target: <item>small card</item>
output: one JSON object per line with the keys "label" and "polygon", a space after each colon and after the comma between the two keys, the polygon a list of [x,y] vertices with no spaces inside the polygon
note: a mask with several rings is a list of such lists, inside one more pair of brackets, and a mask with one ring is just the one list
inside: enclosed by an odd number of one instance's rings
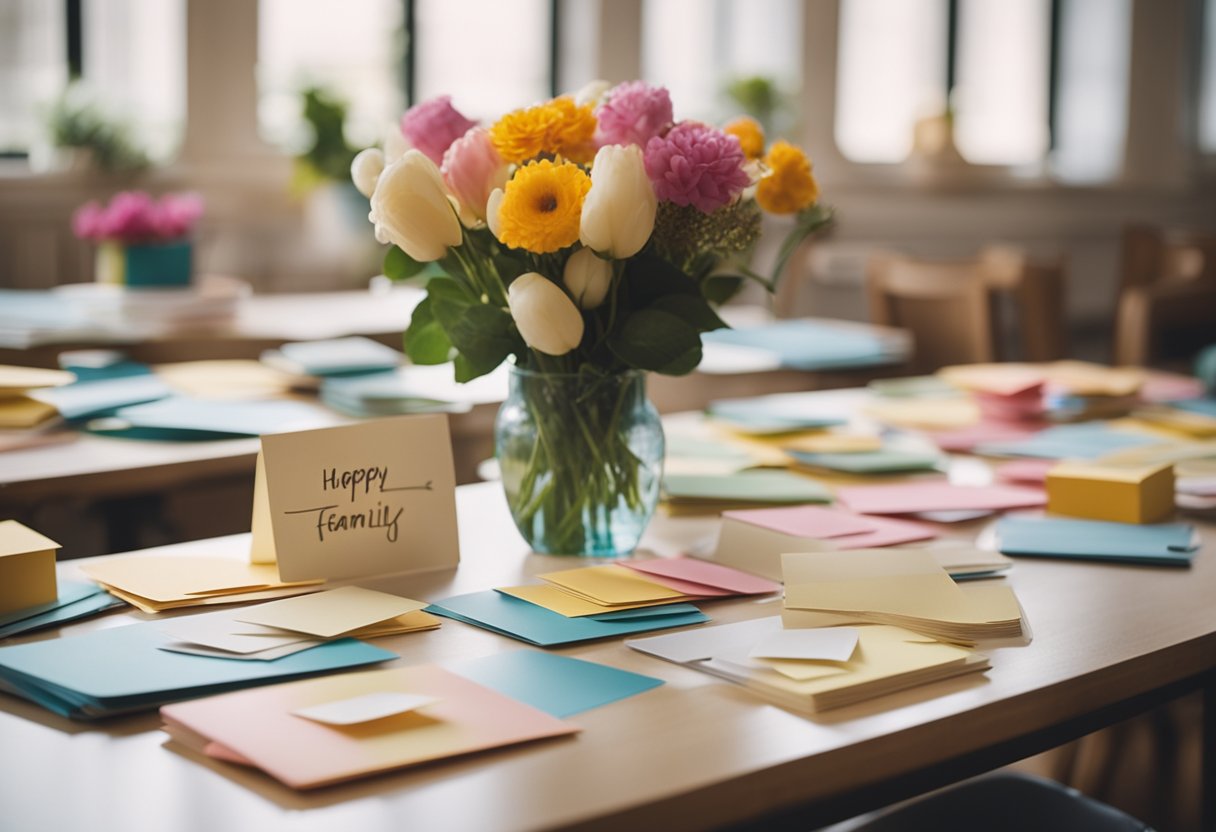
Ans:
{"label": "small card", "polygon": [[310,639],[306,636],[296,633],[285,633],[281,630],[256,624],[245,623],[236,618],[245,611],[237,610],[200,615],[174,618],[157,625],[160,630],[181,642],[232,653],[256,653],[272,648],[295,644]]}
{"label": "small card", "polygon": [[781,587],[778,583],[725,566],[692,558],[658,558],[654,559],[621,562],[622,566],[653,576],[676,579],[694,584],[706,586],[741,594],[762,594],[780,591]]}
{"label": "small card", "polygon": [[766,634],[750,650],[749,656],[753,658],[830,661],[848,661],[855,650],[860,634],[856,627],[834,627],[828,628],[779,630]]}
{"label": "small card", "polygon": [[316,647],[326,642],[315,639],[307,639],[293,643],[270,647],[258,651],[241,653],[185,642],[168,642],[160,646],[161,649],[169,652],[213,658],[243,661],[272,661]]}
{"label": "small card", "polygon": [[283,580],[350,578],[457,567],[459,557],[452,449],[446,415],[430,414],[381,419],[337,428],[263,436],[255,483],[251,554],[254,563],[277,563]]}
{"label": "small card", "polygon": [[366,626],[424,608],[427,603],[357,587],[342,588],[274,602],[245,609],[235,615],[236,620],[326,638],[332,638]]}
{"label": "small card", "polygon": [[325,724],[344,726],[359,724],[416,710],[440,701],[437,697],[393,691],[383,691],[296,709],[290,712],[294,715]]}
{"label": "small card", "polygon": [[640,603],[683,600],[683,593],[652,582],[633,572],[614,565],[605,565],[537,574],[538,577],[567,591],[605,606],[632,605]]}
{"label": "small card", "polygon": [[896,514],[943,511],[997,510],[1043,506],[1047,500],[1043,490],[1009,485],[966,486],[940,482],[909,482],[890,485],[858,486],[839,489],[837,498],[853,511],[865,514]]}

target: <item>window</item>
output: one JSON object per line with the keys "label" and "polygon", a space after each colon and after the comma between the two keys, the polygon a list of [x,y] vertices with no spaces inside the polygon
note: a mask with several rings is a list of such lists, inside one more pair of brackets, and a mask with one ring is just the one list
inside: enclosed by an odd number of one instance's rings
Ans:
{"label": "window", "polygon": [[414,101],[419,101],[443,94],[452,94],[455,107],[473,119],[493,119],[508,111],[550,98],[552,82],[552,17],[550,0],[463,0],[458,4],[448,0],[414,0]]}
{"label": "window", "polygon": [[1131,39],[1131,0],[1066,0],[1061,6],[1056,114],[1052,160],[1053,173],[1064,181],[1082,183],[1110,180],[1118,176],[1122,164],[1127,118],[1127,100]]}
{"label": "window", "polygon": [[958,7],[957,76],[950,100],[955,113],[955,142],[962,156],[974,164],[1027,165],[1041,161],[1048,147],[1048,104],[1050,53],[1050,5],[1048,0],[961,0]]}
{"label": "window", "polygon": [[1204,11],[1204,23],[1203,50],[1200,93],[1201,97],[1199,111],[1199,146],[1203,152],[1216,155],[1216,0],[1207,0]]}
{"label": "window", "polygon": [[[745,109],[781,132],[790,126],[789,104],[800,88],[802,69],[802,4],[795,0],[644,0],[642,26],[642,75],[646,79],[667,87],[671,93],[677,119],[694,118],[716,123]],[[728,91],[736,82],[750,82],[733,100]]]}
{"label": "window", "polygon": [[301,91],[317,85],[347,103],[348,110],[345,133],[353,146],[367,146],[381,141],[387,125],[394,123],[405,107],[402,89],[403,4],[400,0],[260,0],[258,42],[259,123],[263,136],[274,144],[299,152],[311,139],[301,111]]}
{"label": "window", "polygon": [[0,4],[0,152],[21,153],[29,150],[44,132],[42,113],[62,90],[67,78],[64,4],[39,0],[13,0]]}
{"label": "window", "polygon": [[164,161],[171,157],[180,141],[184,118],[185,94],[185,0],[82,0],[82,34],[83,80],[103,110],[126,125],[136,145],[156,160]]}
{"label": "window", "polygon": [[870,163],[895,163],[906,159],[912,148],[913,128],[917,119],[944,111],[947,67],[947,0],[842,0],[840,19],[835,136],[841,152],[852,161]]}

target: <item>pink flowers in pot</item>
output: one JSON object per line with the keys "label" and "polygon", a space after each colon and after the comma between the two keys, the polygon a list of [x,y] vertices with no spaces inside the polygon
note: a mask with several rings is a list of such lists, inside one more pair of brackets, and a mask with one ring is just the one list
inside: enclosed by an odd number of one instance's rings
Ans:
{"label": "pink flowers in pot", "polygon": [[167,194],[159,200],[142,190],[117,193],[106,205],[91,201],[77,209],[73,217],[73,230],[77,237],[95,242],[115,241],[128,244],[135,243],[176,240],[188,236],[203,213],[203,201],[196,193]]}

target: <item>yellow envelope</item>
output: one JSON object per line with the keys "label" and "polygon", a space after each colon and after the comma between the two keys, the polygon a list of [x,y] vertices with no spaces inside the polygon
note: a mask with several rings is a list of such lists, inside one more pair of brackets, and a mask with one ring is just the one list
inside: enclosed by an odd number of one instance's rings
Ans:
{"label": "yellow envelope", "polygon": [[0,521],[0,614],[16,611],[54,602],[58,599],[55,554],[60,545],[15,520]]}
{"label": "yellow envelope", "polygon": [[877,401],[866,405],[864,409],[869,416],[884,424],[930,430],[947,430],[965,427],[979,422],[980,416],[978,406],[968,399],[932,399],[914,400],[900,399],[889,401]]}
{"label": "yellow envelope", "polygon": [[118,588],[102,583],[107,592],[146,613],[155,614],[171,610],[216,606],[230,604],[243,604],[256,601],[267,601],[314,592],[318,589],[318,584],[290,585],[274,589],[211,595],[194,596],[168,602],[159,602],[126,592]]}
{"label": "yellow envelope", "polygon": [[292,386],[293,376],[254,360],[202,360],[159,365],[154,368],[157,375],[171,387],[187,395],[215,399],[243,399],[273,397],[287,392]]}
{"label": "yellow envelope", "polygon": [[499,588],[498,591],[550,610],[567,617],[577,617],[600,614],[622,610],[659,606],[675,602],[675,598],[629,604],[605,605],[570,592],[557,586],[548,584],[535,584],[511,587]]}
{"label": "yellow envelope", "polygon": [[428,603],[354,586],[349,586],[251,607],[234,616],[236,620],[326,638],[332,638],[412,612],[420,610]]}
{"label": "yellow envelope", "polygon": [[182,601],[199,601],[201,596],[230,594],[272,589],[288,586],[316,585],[321,581],[281,582],[275,565],[256,565],[226,558],[201,556],[179,557],[130,556],[99,561],[81,566],[83,572],[100,583],[160,604]]}
{"label": "yellow envelope", "polygon": [[384,621],[375,623],[344,634],[347,637],[364,639],[381,637],[439,628],[441,624],[441,618],[421,610],[417,610]]}
{"label": "yellow envelope", "polygon": [[25,396],[15,396],[11,398],[0,398],[0,429],[28,429],[36,427],[54,418],[59,413],[54,406]]}
{"label": "yellow envelope", "polygon": [[671,602],[687,598],[684,594],[640,577],[638,573],[620,566],[606,565],[539,574],[537,577],[556,585],[569,592],[597,603],[616,608],[627,605],[649,602]]}

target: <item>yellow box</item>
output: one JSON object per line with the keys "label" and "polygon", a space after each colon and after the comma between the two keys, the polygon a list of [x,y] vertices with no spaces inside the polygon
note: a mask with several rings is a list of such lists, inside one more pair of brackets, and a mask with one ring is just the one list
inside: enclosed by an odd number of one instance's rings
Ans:
{"label": "yellow box", "polygon": [[1050,513],[1090,519],[1143,524],[1160,522],[1168,519],[1174,512],[1174,474],[1172,465],[1125,465],[1064,462],[1052,468],[1047,475],[1046,486],[1048,500],[1047,509]]}
{"label": "yellow box", "polygon": [[0,521],[0,614],[6,613],[55,602],[58,598],[55,562],[55,555],[60,545],[14,520]]}

